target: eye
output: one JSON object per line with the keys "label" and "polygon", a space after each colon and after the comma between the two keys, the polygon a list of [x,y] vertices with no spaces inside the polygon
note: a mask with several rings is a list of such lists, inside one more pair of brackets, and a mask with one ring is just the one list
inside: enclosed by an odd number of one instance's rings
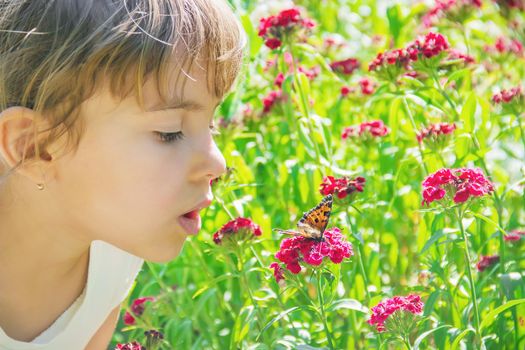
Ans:
{"label": "eye", "polygon": [[184,134],[183,133],[179,131],[179,132],[168,133],[155,131],[155,133],[159,138],[162,143],[173,143],[178,140],[180,140],[184,138]]}

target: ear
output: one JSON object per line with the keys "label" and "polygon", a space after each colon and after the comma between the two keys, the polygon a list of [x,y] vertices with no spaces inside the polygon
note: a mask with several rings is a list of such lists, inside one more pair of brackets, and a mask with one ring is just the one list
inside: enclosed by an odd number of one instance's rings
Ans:
{"label": "ear", "polygon": [[15,167],[24,159],[24,165],[17,168],[16,173],[25,176],[35,183],[45,182],[43,170],[52,158],[45,150],[39,148],[39,158],[36,157],[36,152],[35,145],[37,136],[40,140],[44,134],[37,135],[38,128],[44,125],[43,119],[40,114],[26,107],[15,106],[3,110],[0,114],[0,155],[9,169]]}

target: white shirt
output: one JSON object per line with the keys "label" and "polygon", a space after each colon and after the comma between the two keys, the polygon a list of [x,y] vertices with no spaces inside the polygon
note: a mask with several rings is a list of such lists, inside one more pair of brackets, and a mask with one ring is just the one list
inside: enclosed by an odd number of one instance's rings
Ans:
{"label": "white shirt", "polygon": [[102,240],[96,240],[91,242],[87,282],[83,292],[71,306],[47,329],[29,343],[15,340],[7,336],[0,326],[0,350],[56,350],[60,349],[77,350],[84,350],[88,343],[106,319],[111,311],[126,298],[143,264],[144,260]]}

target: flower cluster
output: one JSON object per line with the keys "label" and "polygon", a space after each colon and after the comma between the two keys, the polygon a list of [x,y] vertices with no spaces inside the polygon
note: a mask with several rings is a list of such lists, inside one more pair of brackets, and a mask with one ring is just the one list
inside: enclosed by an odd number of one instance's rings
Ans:
{"label": "flower cluster", "polygon": [[451,124],[447,123],[439,123],[435,124],[430,124],[428,127],[424,128],[417,133],[417,139],[419,143],[423,142],[424,140],[428,140],[434,142],[438,140],[441,136],[452,134],[456,128],[455,123]]}
{"label": "flower cluster", "polygon": [[482,0],[436,0],[435,5],[423,16],[422,21],[424,25],[428,27],[433,25],[440,17],[448,16],[452,20],[457,22],[461,22],[465,17],[467,15],[472,12],[473,9],[482,7]]}
{"label": "flower cluster", "polygon": [[135,341],[132,341],[134,342],[123,344],[117,344],[114,350],[144,350],[146,349],[142,347],[141,344]]}
{"label": "flower cluster", "polygon": [[223,225],[221,229],[214,233],[213,237],[213,241],[218,245],[222,244],[225,239],[229,238],[233,238],[232,235],[235,235],[235,240],[241,240],[255,236],[260,236],[262,232],[259,225],[255,224],[252,220],[245,218],[239,217]]}
{"label": "flower cluster", "polygon": [[322,183],[321,183],[319,191],[324,196],[331,194],[335,194],[339,199],[343,199],[348,196],[350,196],[357,192],[362,192],[365,184],[365,178],[361,177],[356,177],[355,179],[351,179],[347,177],[337,178],[330,176],[325,176]]}
{"label": "flower cluster", "polygon": [[373,121],[364,122],[358,125],[346,127],[344,129],[341,136],[343,140],[345,140],[351,137],[363,137],[361,136],[381,137],[386,136],[391,130],[386,126],[382,120],[375,120]]}
{"label": "flower cluster", "polygon": [[265,40],[265,45],[271,49],[275,49],[281,46],[285,37],[298,30],[303,28],[309,30],[315,26],[315,24],[311,19],[302,17],[299,8],[291,8],[282,11],[275,15],[260,19],[258,35]]}
{"label": "flower cluster", "polygon": [[131,309],[132,313],[126,312],[123,318],[124,324],[128,325],[132,325],[135,324],[135,319],[133,315],[137,316],[137,317],[142,315],[145,309],[145,303],[148,301],[155,301],[155,297],[141,297],[136,299],[132,302]]}
{"label": "flower cluster", "polygon": [[[406,297],[400,296],[396,296],[392,298],[381,301],[379,304],[371,308],[372,313],[371,317],[368,321],[369,324],[376,326],[377,331],[381,332],[386,331],[393,331],[393,327],[389,327],[390,323],[385,324],[390,316],[394,314],[403,314],[408,313],[416,315],[421,313],[424,305],[419,295],[414,294],[410,294]],[[394,326],[398,322],[393,322],[392,326]]]}
{"label": "flower cluster", "polygon": [[508,242],[512,242],[521,241],[522,239],[525,240],[525,231],[523,230],[512,230],[512,231],[503,236],[504,240]]}
{"label": "flower cluster", "polygon": [[481,272],[492,266],[497,263],[500,259],[499,255],[492,255],[490,256],[481,256],[481,257],[478,263],[476,264],[477,270]]}
{"label": "flower cluster", "polygon": [[296,236],[284,239],[281,243],[280,249],[275,256],[277,259],[285,264],[287,269],[294,274],[298,274],[301,270],[299,262],[303,261],[307,264],[314,266],[320,265],[326,256],[334,263],[341,263],[344,258],[350,258],[353,254],[352,244],[346,241],[339,228],[334,227],[323,232],[323,240],[320,241],[302,236]]}
{"label": "flower cluster", "polygon": [[524,98],[525,94],[523,87],[520,85],[517,86],[507,90],[501,90],[501,92],[497,93],[492,96],[492,101],[496,104],[505,103],[509,103],[515,100],[520,103],[523,98]]}
{"label": "flower cluster", "polygon": [[373,61],[369,64],[368,71],[380,71],[384,69],[388,69],[391,66],[411,70],[410,64],[422,58],[431,58],[447,51],[450,47],[446,37],[439,33],[429,32],[426,36],[417,39],[404,48],[387,51],[383,53],[379,53]]}
{"label": "flower cluster", "polygon": [[494,191],[493,184],[487,179],[479,168],[470,169],[468,168],[460,168],[454,169],[442,168],[436,172],[427,176],[423,182],[423,198],[422,205],[429,204],[434,201],[443,199],[446,195],[453,196],[454,203],[462,203],[466,201],[471,197],[481,197]]}
{"label": "flower cluster", "polygon": [[350,75],[351,74],[357,69],[360,67],[360,63],[358,59],[354,58],[348,58],[348,59],[337,61],[330,63],[330,67],[331,67],[333,71],[346,75]]}

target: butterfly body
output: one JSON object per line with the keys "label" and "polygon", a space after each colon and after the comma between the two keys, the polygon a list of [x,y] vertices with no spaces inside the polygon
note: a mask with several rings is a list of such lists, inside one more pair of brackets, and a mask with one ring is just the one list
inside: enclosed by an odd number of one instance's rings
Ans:
{"label": "butterfly body", "polygon": [[327,226],[331,213],[333,200],[332,195],[325,196],[318,205],[304,213],[302,217],[297,224],[297,230],[284,230],[276,229],[283,234],[288,234],[296,236],[300,236],[320,242],[324,241],[323,234]]}

